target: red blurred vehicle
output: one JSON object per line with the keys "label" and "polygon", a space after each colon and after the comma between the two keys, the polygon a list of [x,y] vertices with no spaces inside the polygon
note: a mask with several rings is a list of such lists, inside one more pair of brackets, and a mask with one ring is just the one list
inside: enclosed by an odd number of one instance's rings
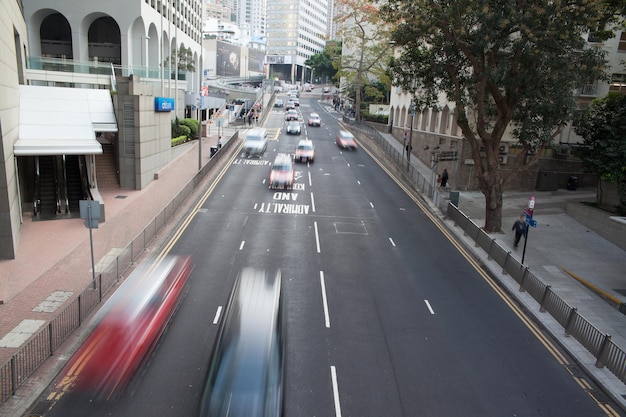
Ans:
{"label": "red blurred vehicle", "polygon": [[356,150],[358,147],[356,140],[352,133],[348,132],[349,131],[340,130],[336,137],[336,142],[339,147],[345,149],[349,149]]}
{"label": "red blurred vehicle", "polygon": [[73,356],[60,374],[62,378],[55,388],[90,396],[93,400],[109,400],[121,393],[135,372],[148,357],[175,311],[181,299],[185,285],[193,269],[193,264],[190,257],[178,256],[168,256],[156,265],[144,263],[132,273],[104,305],[94,318],[96,325],[92,333]]}
{"label": "red blurred vehicle", "polygon": [[294,157],[295,161],[305,162],[309,161],[310,163],[314,163],[315,154],[315,150],[312,140],[300,140],[297,146]]}
{"label": "red blurred vehicle", "polygon": [[269,188],[272,189],[292,189],[294,182],[294,170],[291,156],[286,154],[278,154],[270,169]]}

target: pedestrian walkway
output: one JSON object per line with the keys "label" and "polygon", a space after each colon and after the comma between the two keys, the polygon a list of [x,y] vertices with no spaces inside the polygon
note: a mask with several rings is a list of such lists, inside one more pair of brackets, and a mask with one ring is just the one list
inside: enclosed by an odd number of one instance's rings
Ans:
{"label": "pedestrian walkway", "polygon": [[[595,201],[595,189],[580,189],[575,191],[563,190],[539,192],[504,192],[503,197],[502,224],[503,232],[489,235],[501,246],[508,249],[513,257],[519,261],[524,254],[524,263],[529,269],[581,315],[607,335],[619,346],[626,350],[626,316],[618,311],[615,304],[589,288],[595,288],[626,304],[626,252],[578,222],[566,213],[567,202]],[[502,274],[502,267],[493,260],[467,236],[430,201],[432,209],[456,236],[500,281],[518,301],[526,307],[575,359],[611,396],[626,411],[626,385],[605,368],[595,368],[596,359],[583,347],[571,337],[566,337],[563,327],[547,314],[540,312],[538,303],[527,294],[519,291],[519,284],[510,277]],[[476,191],[460,191],[458,208],[480,227],[485,224],[485,199],[483,193]],[[526,206],[531,195],[536,198],[533,219],[537,221],[537,227],[529,230],[525,247],[523,237],[518,248],[514,248],[514,234],[512,227]],[[425,178],[433,178],[432,169],[414,156],[409,163]],[[380,133],[401,154],[403,144],[391,134]],[[572,272],[588,285],[584,285],[566,273],[564,269]],[[449,190],[438,190],[443,196],[448,194]],[[451,177],[451,185],[456,183]]]}

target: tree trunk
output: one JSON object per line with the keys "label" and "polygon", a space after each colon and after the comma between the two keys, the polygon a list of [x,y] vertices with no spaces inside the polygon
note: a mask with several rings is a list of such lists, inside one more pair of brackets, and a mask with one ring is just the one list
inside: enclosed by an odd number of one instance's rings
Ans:
{"label": "tree trunk", "polygon": [[493,181],[493,184],[486,184],[481,189],[485,197],[485,221],[484,230],[488,233],[501,232],[502,220],[502,186],[500,181]]}

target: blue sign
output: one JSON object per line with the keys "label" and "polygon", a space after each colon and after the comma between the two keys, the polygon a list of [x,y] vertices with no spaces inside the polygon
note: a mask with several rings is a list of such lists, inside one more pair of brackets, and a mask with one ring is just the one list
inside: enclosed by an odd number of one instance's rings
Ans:
{"label": "blue sign", "polygon": [[535,220],[529,219],[528,218],[526,223],[532,227],[536,227],[537,225],[537,221]]}
{"label": "blue sign", "polygon": [[173,98],[159,97],[155,97],[155,111],[160,112],[168,112],[174,110],[175,101]]}

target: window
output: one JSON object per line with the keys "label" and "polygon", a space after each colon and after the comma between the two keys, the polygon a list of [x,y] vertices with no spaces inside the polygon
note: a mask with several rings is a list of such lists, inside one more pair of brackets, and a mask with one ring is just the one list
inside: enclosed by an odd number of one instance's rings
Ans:
{"label": "window", "polygon": [[626,32],[622,32],[620,38],[618,49],[619,52],[626,52]]}

